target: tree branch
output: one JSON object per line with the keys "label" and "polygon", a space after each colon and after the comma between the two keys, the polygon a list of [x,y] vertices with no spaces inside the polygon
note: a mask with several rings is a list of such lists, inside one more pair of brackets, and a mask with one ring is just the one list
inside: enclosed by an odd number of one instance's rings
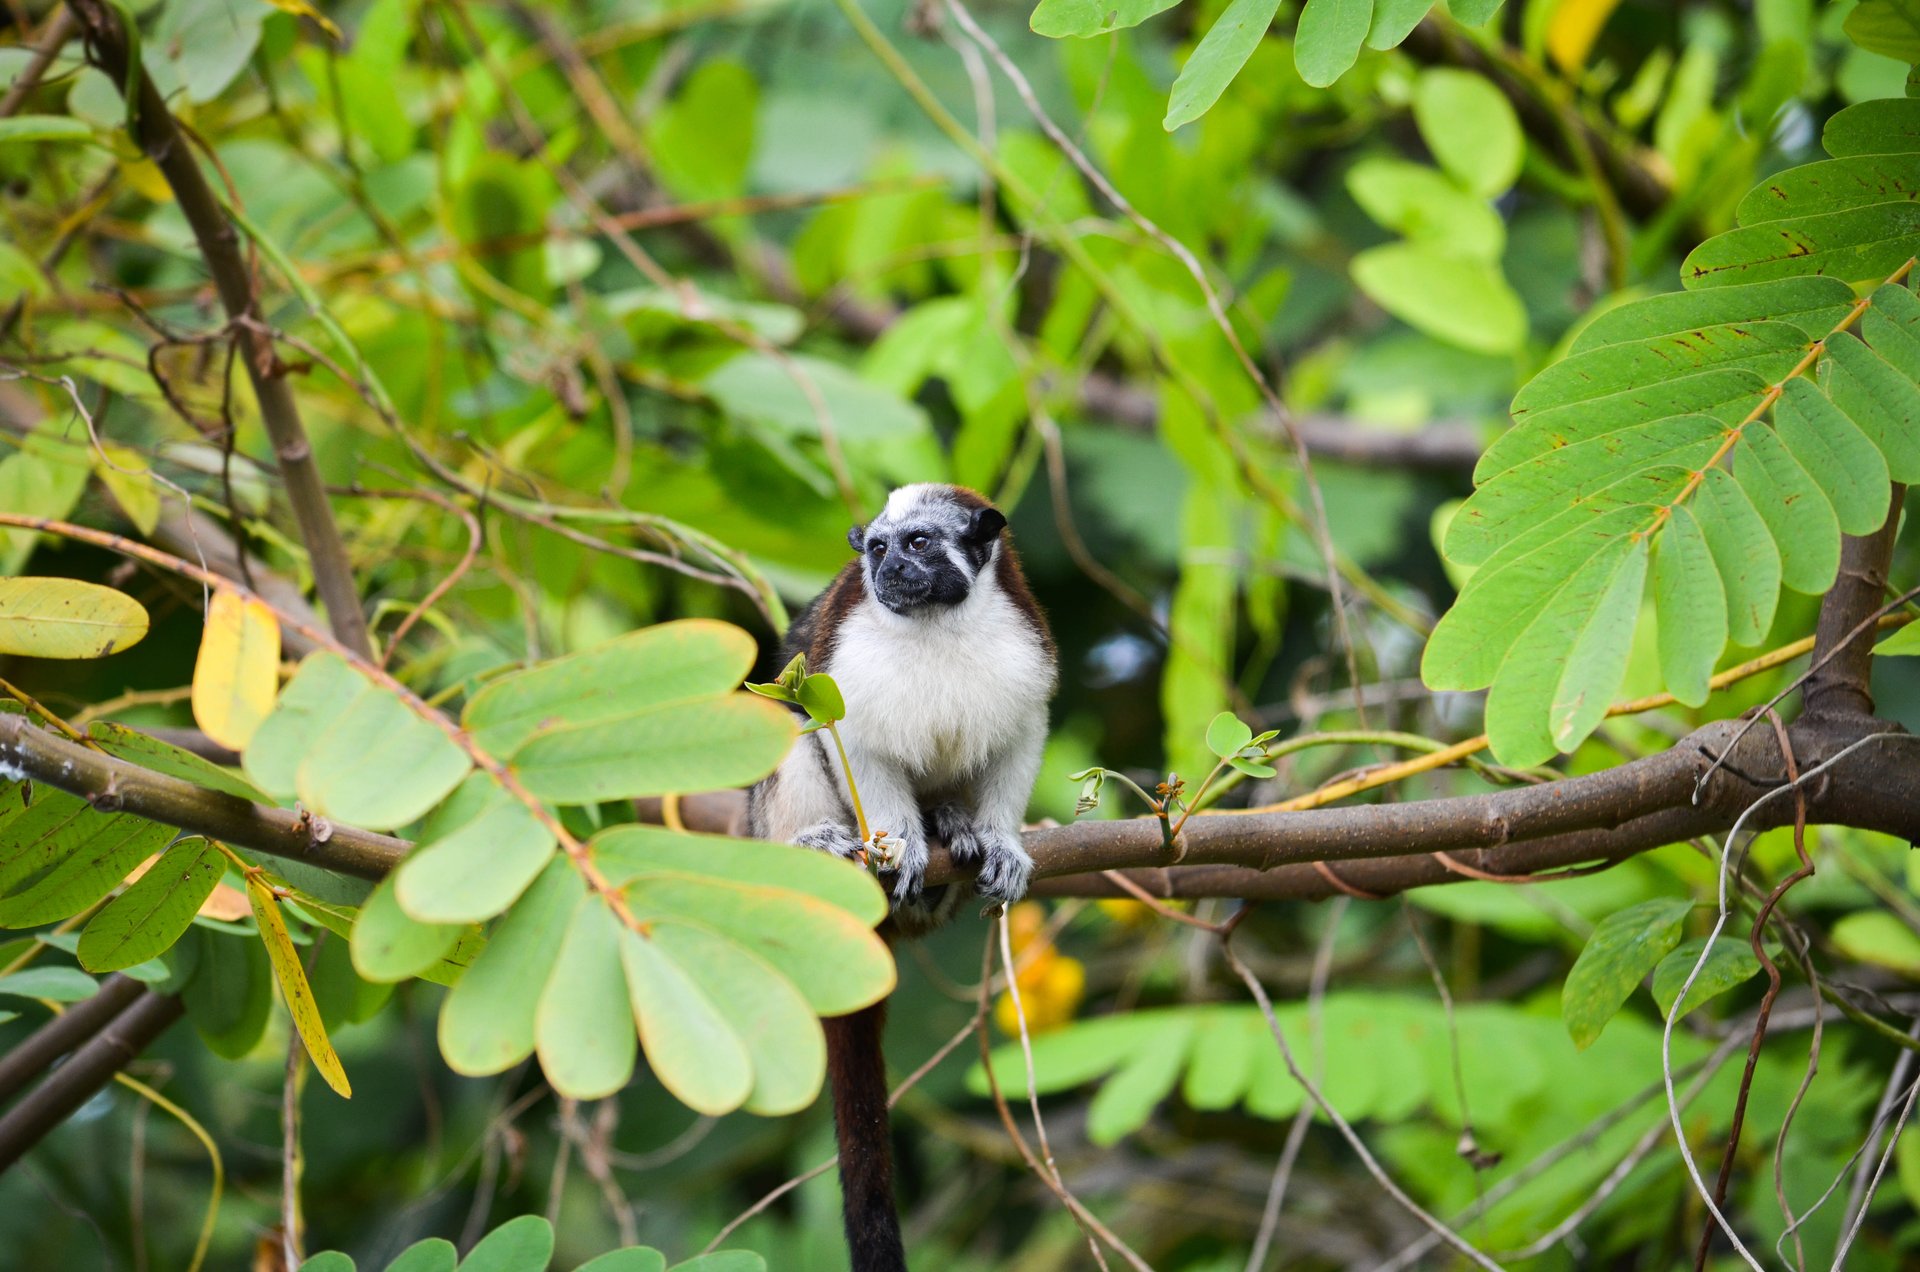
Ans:
{"label": "tree branch", "polygon": [[83,1104],[185,1012],[179,997],[142,994],[132,1006],[112,1019],[98,1035],[77,1050],[24,1100],[0,1117],[0,1173],[4,1171]]}
{"label": "tree branch", "polygon": [[73,742],[33,725],[24,715],[0,714],[0,769],[79,796],[101,811],[126,812],[240,846],[362,878],[378,880],[399,863],[410,846],[407,841],[248,801],[140,767]]}
{"label": "tree branch", "polygon": [[[342,644],[371,659],[372,648],[349,558],[333,516],[285,370],[264,327],[253,276],[239,248],[239,235],[202,171],[187,140],[147,75],[140,73],[135,96],[138,118],[136,141],[160,169],[196,239],[228,317],[253,387],[331,628]],[[94,61],[124,93],[129,71],[128,47],[117,16],[102,0],[68,0],[89,41]]]}
{"label": "tree branch", "polygon": [[77,1002],[0,1056],[0,1103],[4,1103],[61,1057],[89,1038],[141,996],[143,989],[141,983],[117,972],[102,982],[94,995]]}
{"label": "tree branch", "polygon": [[1870,685],[1875,634],[1862,628],[1883,605],[1888,583],[1890,565],[1906,488],[1897,483],[1892,486],[1889,515],[1879,530],[1870,535],[1845,537],[1837,581],[1822,599],[1812,654],[1812,670],[1803,689],[1804,710],[1809,715],[1870,714],[1874,708]]}

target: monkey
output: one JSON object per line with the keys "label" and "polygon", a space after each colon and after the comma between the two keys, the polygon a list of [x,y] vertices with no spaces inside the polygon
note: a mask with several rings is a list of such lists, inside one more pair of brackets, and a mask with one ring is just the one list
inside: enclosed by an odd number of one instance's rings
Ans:
{"label": "monkey", "polygon": [[[931,932],[959,909],[965,890],[958,882],[925,887],[929,835],[944,842],[956,864],[976,869],[974,892],[990,904],[1010,904],[1025,894],[1032,865],[1019,831],[1041,761],[1058,670],[1052,633],[1028,588],[1002,514],[973,489],[923,482],[894,489],[879,516],[848,531],[855,557],[790,626],[781,659],[805,652],[809,671],[831,673],[845,699],[846,717],[838,726],[869,828],[895,842],[881,858],[880,880],[890,890],[891,914],[881,931],[890,942]],[[885,1002],[824,1022],[852,1272],[904,1272],[906,1264],[893,1192],[882,1034]],[[804,734],[778,768],[748,791],[748,833],[850,858],[863,850],[839,757],[825,731]]]}

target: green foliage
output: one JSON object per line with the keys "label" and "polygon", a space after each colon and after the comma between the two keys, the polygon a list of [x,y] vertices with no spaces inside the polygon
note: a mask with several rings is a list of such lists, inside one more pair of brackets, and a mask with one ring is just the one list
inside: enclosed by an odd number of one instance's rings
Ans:
{"label": "green foliage", "polygon": [[[1865,282],[1903,269],[1915,246],[1890,156],[1837,159],[1790,170],[1749,194],[1738,214],[1748,226],[1703,243],[1682,273],[1698,292],[1623,305],[1589,328],[1567,358],[1537,375],[1513,400],[1515,427],[1485,454],[1476,473],[1478,488],[1449,526],[1444,547],[1451,560],[1479,567],[1427,646],[1422,673],[1434,688],[1490,688],[1487,721],[1495,753],[1508,763],[1529,764],[1574,748],[1590,732],[1623,683],[1629,639],[1639,617],[1649,544],[1658,556],[1651,595],[1668,686],[1684,701],[1698,703],[1727,638],[1715,639],[1721,613],[1731,641],[1751,644],[1765,634],[1778,584],[1816,595],[1830,586],[1838,566],[1841,533],[1867,533],[1885,521],[1890,481],[1920,477],[1920,362],[1913,358],[1920,305],[1905,287],[1888,282],[1848,308],[1849,288],[1822,273]],[[1871,313],[1866,342],[1844,328]],[[1806,249],[1771,257],[1782,235]]]}
{"label": "green foliage", "polygon": [[[502,1224],[484,1236],[462,1261],[451,1243],[435,1237],[413,1243],[384,1266],[384,1272],[547,1272],[554,1254],[555,1234],[552,1225],[542,1216],[524,1215]],[[636,1246],[609,1251],[579,1265],[579,1272],[669,1272],[665,1256],[650,1247]],[[721,1251],[673,1265],[672,1272],[766,1272],[765,1260],[746,1251]],[[300,1272],[356,1272],[354,1259],[334,1250],[312,1256],[300,1264]]]}
{"label": "green foliage", "polygon": [[1689,900],[1661,899],[1644,902],[1615,913],[1598,924],[1566,978],[1562,999],[1562,1014],[1575,1045],[1583,1050],[1591,1046],[1639,985],[1680,943],[1683,922],[1694,906]]}

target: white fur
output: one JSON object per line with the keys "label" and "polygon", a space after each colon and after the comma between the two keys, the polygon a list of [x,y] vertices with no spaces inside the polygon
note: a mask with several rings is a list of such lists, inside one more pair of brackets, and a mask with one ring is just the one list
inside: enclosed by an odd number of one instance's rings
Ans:
{"label": "white fur", "polygon": [[[957,856],[982,864],[982,882],[1019,896],[1031,864],[1018,835],[1043,751],[1056,670],[1040,632],[998,584],[997,546],[960,604],[898,614],[864,596],[844,618],[826,664],[811,670],[830,672],[843,693],[848,713],[839,727],[870,829],[884,831],[902,842],[896,896],[916,894],[927,856],[923,817],[938,807],[959,833],[950,836]],[[770,786],[755,791],[754,833],[847,855],[859,846],[850,822],[845,773],[825,731],[802,738]],[[926,497],[942,488],[909,486],[894,492],[882,517],[965,524],[965,514],[948,500]]]}

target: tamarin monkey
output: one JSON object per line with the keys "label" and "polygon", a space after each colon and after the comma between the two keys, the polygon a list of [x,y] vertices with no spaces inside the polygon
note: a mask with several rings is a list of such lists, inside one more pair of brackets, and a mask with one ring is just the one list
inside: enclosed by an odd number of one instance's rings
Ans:
{"label": "tamarin monkey", "polygon": [[[858,555],[791,625],[781,659],[805,652],[809,671],[830,672],[843,694],[847,714],[839,728],[869,826],[898,844],[881,881],[891,885],[893,913],[882,931],[891,939],[920,935],[940,925],[959,908],[964,890],[957,883],[923,887],[929,834],[945,842],[956,864],[977,868],[975,892],[1009,905],[1025,894],[1032,864],[1018,833],[1045,747],[1050,699],[1057,684],[1056,653],[1046,621],[1033,600],[1005,528],[1007,519],[972,489],[917,483],[894,490],[877,519],[849,530],[848,541]],[[881,1004],[825,1022],[844,1202],[844,1219],[853,1272],[904,1272],[906,1264],[892,1184]],[[748,793],[750,833],[850,857],[863,847],[840,762],[824,732],[803,735],[780,767]]]}

